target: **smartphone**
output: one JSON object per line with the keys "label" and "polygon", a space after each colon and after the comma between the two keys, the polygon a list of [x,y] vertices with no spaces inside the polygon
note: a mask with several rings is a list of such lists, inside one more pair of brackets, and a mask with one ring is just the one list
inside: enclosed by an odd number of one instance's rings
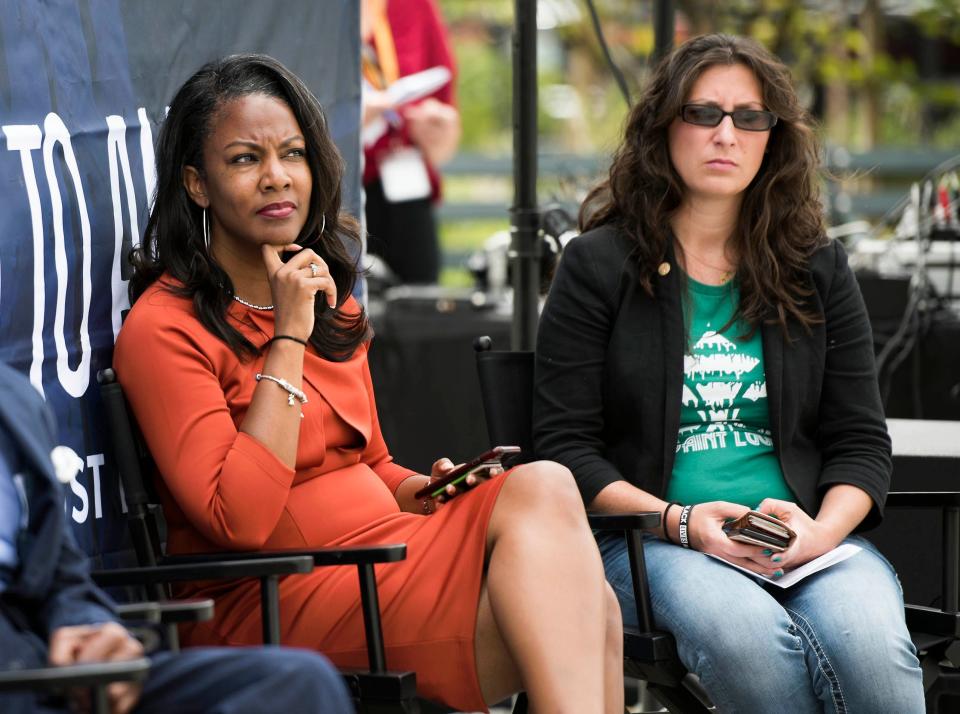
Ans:
{"label": "smartphone", "polygon": [[500,460],[507,455],[519,453],[521,449],[517,446],[496,446],[491,449],[456,467],[439,480],[431,482],[414,494],[414,498],[436,497],[442,494],[448,485],[457,485],[464,481],[468,475],[483,468],[500,465]]}
{"label": "smartphone", "polygon": [[730,539],[754,545],[765,546],[777,552],[785,550],[792,542],[795,537],[795,533],[786,524],[770,515],[751,510],[739,518],[724,524],[723,529]]}
{"label": "smartphone", "polygon": [[782,538],[774,536],[764,532],[748,528],[743,528],[735,532],[731,531],[726,531],[730,539],[748,544],[766,547],[777,552],[783,552],[790,543]]}

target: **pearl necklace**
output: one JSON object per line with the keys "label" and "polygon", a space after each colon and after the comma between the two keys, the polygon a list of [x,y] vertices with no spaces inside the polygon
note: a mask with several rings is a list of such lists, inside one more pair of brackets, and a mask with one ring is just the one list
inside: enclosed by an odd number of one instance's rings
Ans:
{"label": "pearl necklace", "polygon": [[260,305],[249,302],[234,294],[233,299],[243,305],[253,309],[265,311],[270,311],[274,310],[274,305]]}

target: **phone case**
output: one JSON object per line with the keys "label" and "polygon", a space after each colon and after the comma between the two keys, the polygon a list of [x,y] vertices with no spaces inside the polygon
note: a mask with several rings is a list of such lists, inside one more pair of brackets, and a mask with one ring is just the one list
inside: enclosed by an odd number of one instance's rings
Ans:
{"label": "phone case", "polygon": [[727,533],[729,538],[737,541],[760,545],[774,549],[784,550],[789,544],[789,539],[767,533],[753,529],[746,528],[735,531],[730,531]]}
{"label": "phone case", "polygon": [[735,533],[728,533],[728,537],[732,540],[743,543],[768,548],[775,552],[782,552],[787,549],[784,545],[765,541],[741,532]]}
{"label": "phone case", "polygon": [[458,466],[444,477],[437,481],[429,483],[415,493],[414,497],[418,499],[437,496],[450,484],[459,484],[470,474],[482,468],[487,468],[492,465],[500,465],[500,459],[506,455],[519,453],[521,449],[517,446],[497,446]]}
{"label": "phone case", "polygon": [[724,525],[723,530],[732,540],[766,547],[779,552],[789,547],[795,537],[795,533],[785,524],[772,516],[754,511],[750,511],[739,518]]}
{"label": "phone case", "polygon": [[759,530],[775,533],[785,538],[789,538],[793,534],[792,530],[787,527],[780,521],[766,514],[750,512],[746,514],[747,521],[749,525]]}
{"label": "phone case", "polygon": [[500,461],[489,461],[480,464],[469,470],[461,474],[452,481],[439,486],[430,493],[431,497],[435,498],[444,492],[447,486],[452,485],[457,486],[465,480],[470,475],[489,468],[493,466],[500,466]]}

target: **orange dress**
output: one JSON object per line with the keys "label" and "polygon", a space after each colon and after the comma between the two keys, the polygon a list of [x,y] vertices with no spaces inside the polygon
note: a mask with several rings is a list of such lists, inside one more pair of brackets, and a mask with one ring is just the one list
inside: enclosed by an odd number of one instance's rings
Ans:
{"label": "orange dress", "polygon": [[[265,357],[243,362],[196,319],[191,302],[162,288],[160,279],[137,300],[120,332],[113,363],[162,477],[157,481],[168,526],[168,553],[178,554],[231,549],[245,550],[407,542],[406,561],[376,566],[389,669],[416,671],[420,695],[466,710],[485,710],[476,673],[474,642],[488,521],[504,477],[492,479],[430,516],[401,512],[392,493],[413,472],[392,462],[379,428],[365,344],[345,363],[329,362],[308,349],[305,355],[302,386],[306,395],[295,470],[288,467],[257,439],[237,430],[249,406]],[[320,650],[341,667],[365,667],[366,658],[356,567],[323,567],[307,575],[286,577],[280,584],[282,643]],[[192,627],[184,634],[189,645],[247,645],[261,642],[258,581],[195,585],[187,593],[216,599],[215,619]],[[273,336],[273,313],[232,304],[227,317],[256,346]],[[346,310],[358,308],[351,298]]]}

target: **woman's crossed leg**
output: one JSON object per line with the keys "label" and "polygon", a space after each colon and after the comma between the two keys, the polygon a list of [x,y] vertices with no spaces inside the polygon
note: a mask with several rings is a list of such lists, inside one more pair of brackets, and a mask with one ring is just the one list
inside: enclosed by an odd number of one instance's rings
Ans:
{"label": "woman's crossed leg", "polygon": [[476,644],[478,673],[485,700],[490,704],[519,689],[526,689],[533,712],[623,713],[622,623],[616,598],[604,579],[602,564],[587,521],[580,496],[568,470],[550,462],[537,462],[513,469],[501,490],[489,523],[487,545],[487,570],[479,607]]}

